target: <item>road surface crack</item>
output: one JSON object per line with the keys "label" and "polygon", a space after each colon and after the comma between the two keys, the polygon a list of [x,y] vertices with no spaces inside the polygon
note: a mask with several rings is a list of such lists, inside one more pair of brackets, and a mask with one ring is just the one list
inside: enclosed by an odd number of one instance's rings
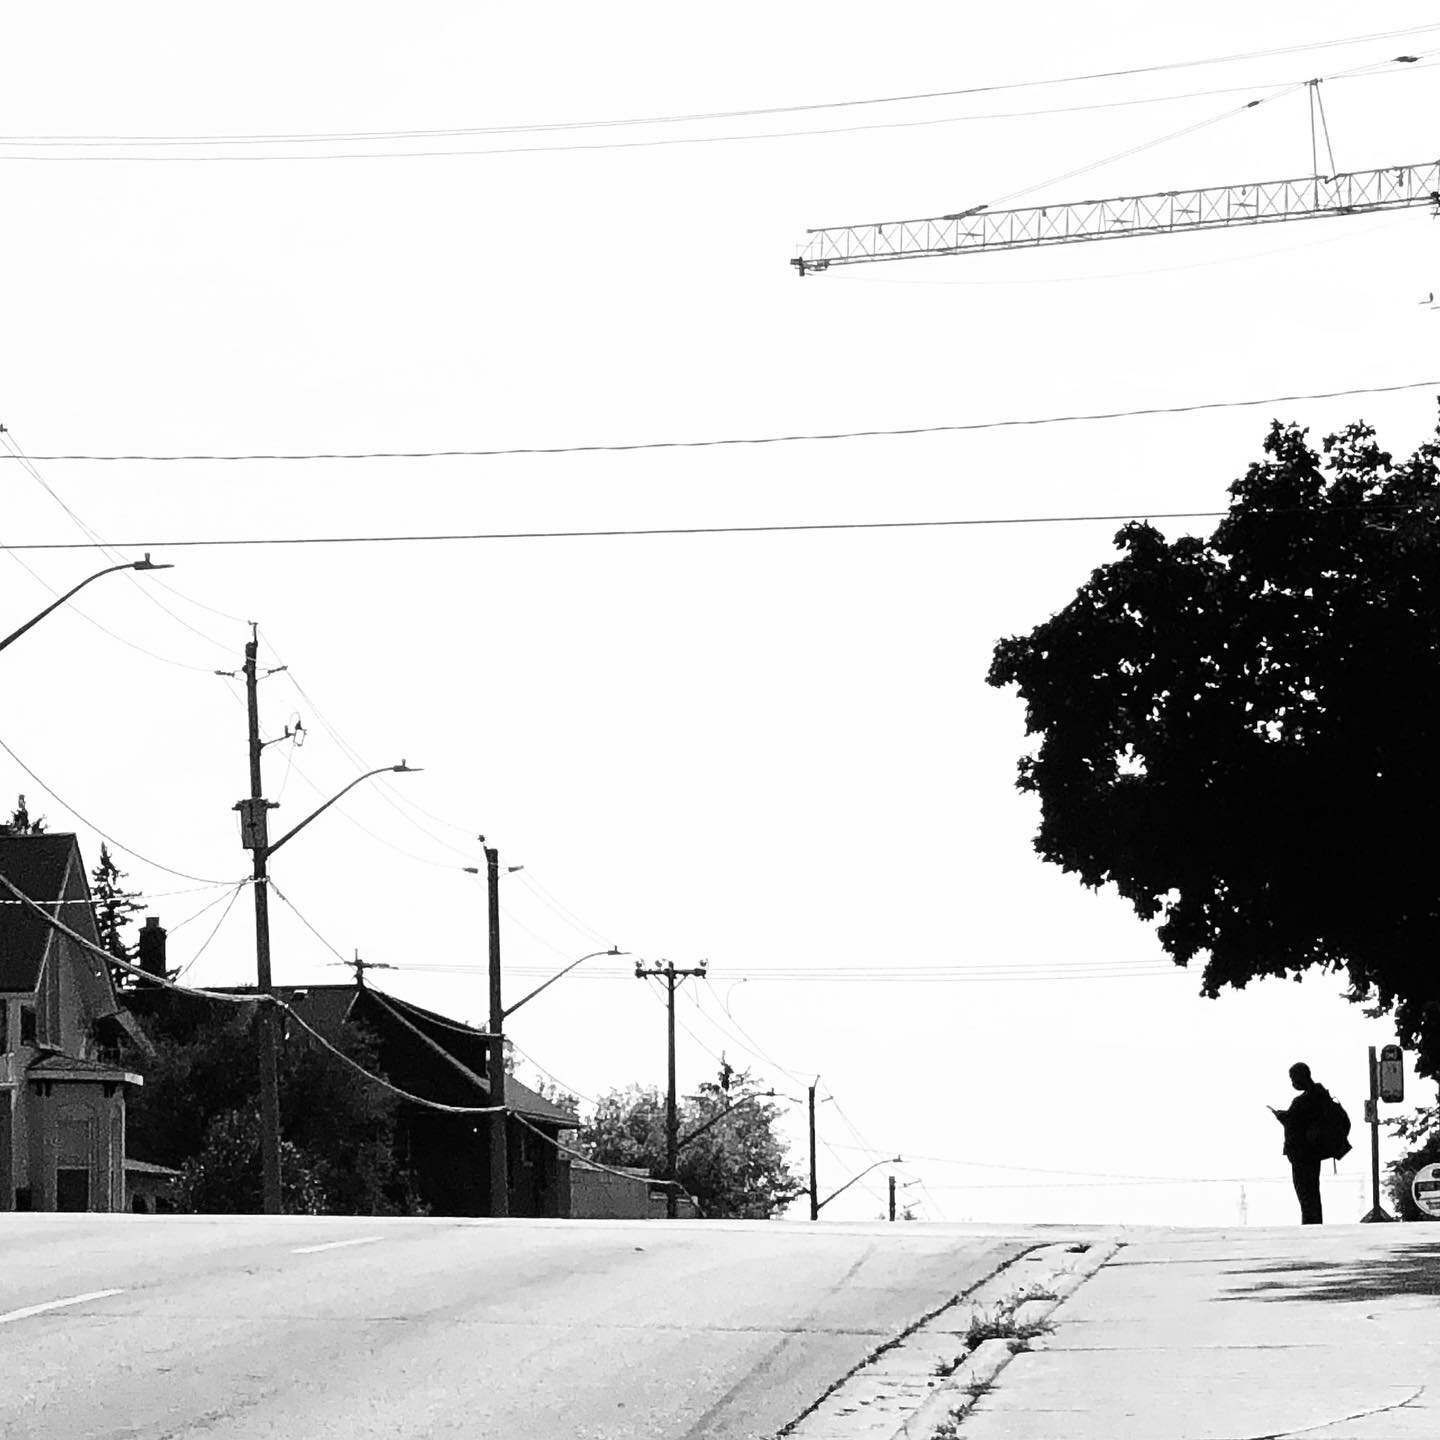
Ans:
{"label": "road surface crack", "polygon": [[1308,1426],[1244,1438],[1244,1440],[1288,1440],[1292,1437],[1311,1433],[1355,1420],[1408,1407],[1424,1393],[1427,1387],[1422,1385],[1412,1394],[1397,1402],[1344,1415]]}

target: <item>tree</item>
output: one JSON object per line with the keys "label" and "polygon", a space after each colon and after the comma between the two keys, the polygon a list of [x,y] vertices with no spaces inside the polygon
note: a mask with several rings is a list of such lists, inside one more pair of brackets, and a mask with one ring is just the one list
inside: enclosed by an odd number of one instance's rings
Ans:
{"label": "tree", "polygon": [[22,836],[31,835],[40,835],[46,833],[46,820],[42,817],[31,818],[27,808],[24,794],[18,796],[17,806],[8,822],[0,822],[0,835]]}
{"label": "tree", "polygon": [[[91,874],[93,906],[100,945],[111,955],[120,960],[133,961],[136,946],[125,943],[123,928],[131,923],[131,917],[144,909],[138,893],[125,890],[122,883],[128,876],[115,863],[103,841],[99,861]],[[112,967],[112,975],[118,987],[132,983],[132,977],[120,967]]]}
{"label": "tree", "polygon": [[[127,1104],[127,1126],[132,1147],[146,1159],[183,1169],[182,1204],[197,1209],[247,1213],[261,1209],[257,1084],[258,1050],[254,1009],[225,1006],[176,994],[145,1021],[152,1052],[130,1056],[127,1063],[141,1070],[145,1084]],[[393,1154],[395,1097],[313,1043],[293,1036],[281,1048],[279,1070],[285,1207],[300,1213],[386,1214],[418,1212],[410,1181]],[[374,1074],[377,1070],[375,1041],[367,1031],[347,1024],[333,1041],[346,1055]]]}
{"label": "tree", "polygon": [[[727,1092],[722,1081],[702,1083],[696,1096],[684,1098],[679,1105],[681,1147],[678,1159],[678,1180],[711,1218],[771,1218],[806,1188],[789,1167],[785,1143],[774,1131],[782,1109],[750,1089],[748,1072],[733,1072]],[[665,1100],[657,1088],[632,1085],[600,1097],[595,1112],[581,1129],[579,1147],[592,1159],[608,1165],[641,1167],[663,1178],[666,1164]]]}
{"label": "tree", "polygon": [[565,1089],[557,1082],[553,1082],[540,1074],[530,1086],[540,1097],[576,1119],[580,1118],[580,1101],[578,1097]]}
{"label": "tree", "polygon": [[1377,446],[1372,428],[1356,423],[1311,449],[1303,430],[1276,422],[1264,442],[1264,457],[1231,487],[1229,509],[1211,536],[1168,542],[1151,524],[1127,524],[1115,538],[1122,557],[1096,569],[1067,606],[1032,632],[998,642],[988,678],[992,685],[1018,687],[1037,746],[1019,761],[1018,787],[1040,799],[1037,853],[1094,888],[1113,884],[1181,966],[1203,955],[1202,994],[1212,997],[1262,976],[1298,976],[1313,968],[1346,974],[1350,998],[1392,1011],[1402,1040],[1417,1051],[1419,1073],[1440,1076],[1440,880],[1429,846],[1414,843],[1433,829],[1440,759],[1440,444],[1430,440],[1400,464]]}
{"label": "tree", "polygon": [[1412,1116],[1383,1122],[1408,1148],[1399,1158],[1388,1165],[1386,1185],[1396,1217],[1405,1221],[1424,1221],[1434,1218],[1421,1211],[1414,1201],[1412,1185],[1416,1172],[1425,1165],[1440,1162],[1440,1105],[1419,1108]]}
{"label": "tree", "polygon": [[[182,1213],[258,1213],[263,1209],[261,1139],[258,1112],[252,1107],[221,1112],[207,1128],[201,1151],[183,1161],[174,1206]],[[281,1183],[283,1212],[289,1214],[331,1214],[314,1162],[290,1140],[281,1140]]]}

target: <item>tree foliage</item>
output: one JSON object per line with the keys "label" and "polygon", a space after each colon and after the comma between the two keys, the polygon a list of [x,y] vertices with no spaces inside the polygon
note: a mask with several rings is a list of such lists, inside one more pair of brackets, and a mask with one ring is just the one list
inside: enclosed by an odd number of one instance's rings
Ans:
{"label": "tree foliage", "polygon": [[1383,1122],[1407,1148],[1399,1157],[1387,1166],[1387,1188],[1395,1215],[1404,1221],[1426,1221],[1434,1218],[1421,1211],[1414,1201],[1412,1183],[1418,1170],[1429,1164],[1440,1162],[1440,1105],[1419,1108],[1412,1116]]}
{"label": "tree foliage", "polygon": [[[126,943],[123,929],[132,922],[131,917],[144,908],[138,893],[125,889],[123,883],[128,877],[113,860],[106,844],[102,842],[98,864],[91,873],[93,906],[100,945],[111,955],[121,960],[133,961],[136,946]],[[118,986],[130,984],[131,976],[117,967],[112,967],[112,974]]]}
{"label": "tree foliage", "polygon": [[1276,422],[1264,442],[1264,457],[1230,488],[1230,507],[1212,535],[1168,541],[1150,524],[1128,524],[1115,538],[1122,557],[1098,568],[1064,609],[1029,633],[996,644],[989,683],[1018,688],[1036,746],[1020,761],[1018,786],[1041,802],[1037,852],[1094,888],[1113,884],[1181,966],[1203,955],[1203,994],[1317,968],[1345,973],[1352,997],[1390,1010],[1423,1075],[1440,1073],[1440,873],[1429,845],[1440,778],[1440,446],[1433,440],[1399,463],[1377,445],[1373,429],[1357,422],[1312,449],[1302,429]]}
{"label": "tree foliage", "polygon": [[[755,1092],[747,1072],[721,1072],[720,1081],[702,1084],[697,1095],[679,1101],[679,1136],[678,1179],[707,1217],[766,1219],[779,1213],[806,1188],[789,1167],[786,1145],[776,1131],[782,1108]],[[657,1088],[634,1085],[602,1096],[580,1132],[580,1147],[592,1159],[608,1165],[642,1167],[658,1178],[666,1175],[665,1099]]]}
{"label": "tree foliage", "polygon": [[46,834],[46,820],[42,817],[31,817],[27,807],[24,794],[18,796],[16,808],[8,821],[0,821],[0,835],[21,836]]}
{"label": "tree foliage", "polygon": [[[127,1125],[131,1147],[146,1159],[183,1169],[182,1203],[197,1209],[245,1213],[261,1209],[258,1139],[258,1045],[254,1012],[177,996],[145,1024],[153,1050],[129,1057],[146,1082],[127,1104]],[[315,1045],[293,1036],[281,1046],[279,1068],[285,1204],[301,1213],[384,1214],[417,1212],[412,1186],[394,1156],[394,1097]],[[367,1032],[347,1024],[334,1039],[341,1050],[373,1073],[377,1068],[374,1039]]]}

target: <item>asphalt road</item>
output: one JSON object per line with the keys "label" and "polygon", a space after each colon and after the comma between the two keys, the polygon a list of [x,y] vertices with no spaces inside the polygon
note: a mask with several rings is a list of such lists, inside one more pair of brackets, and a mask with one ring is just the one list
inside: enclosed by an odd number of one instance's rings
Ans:
{"label": "asphalt road", "polygon": [[1034,1242],[942,1226],[419,1220],[347,1218],[12,1215],[0,1215],[0,1434],[8,1440],[163,1440],[190,1435],[215,1440],[358,1440],[458,1436],[487,1440],[741,1440],[770,1436],[885,1341]]}

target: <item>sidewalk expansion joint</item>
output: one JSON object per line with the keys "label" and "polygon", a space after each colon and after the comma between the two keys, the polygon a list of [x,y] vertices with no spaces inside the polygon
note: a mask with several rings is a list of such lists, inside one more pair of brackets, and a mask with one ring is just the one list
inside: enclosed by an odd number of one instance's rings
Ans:
{"label": "sidewalk expansion joint", "polygon": [[912,1440],[955,1435],[958,1421],[1019,1350],[1029,1349],[1029,1341],[1051,1328],[1047,1317],[1120,1249],[1119,1242],[1037,1245],[1009,1259],[964,1294],[954,1296],[869,1355],[776,1436],[776,1440]]}

